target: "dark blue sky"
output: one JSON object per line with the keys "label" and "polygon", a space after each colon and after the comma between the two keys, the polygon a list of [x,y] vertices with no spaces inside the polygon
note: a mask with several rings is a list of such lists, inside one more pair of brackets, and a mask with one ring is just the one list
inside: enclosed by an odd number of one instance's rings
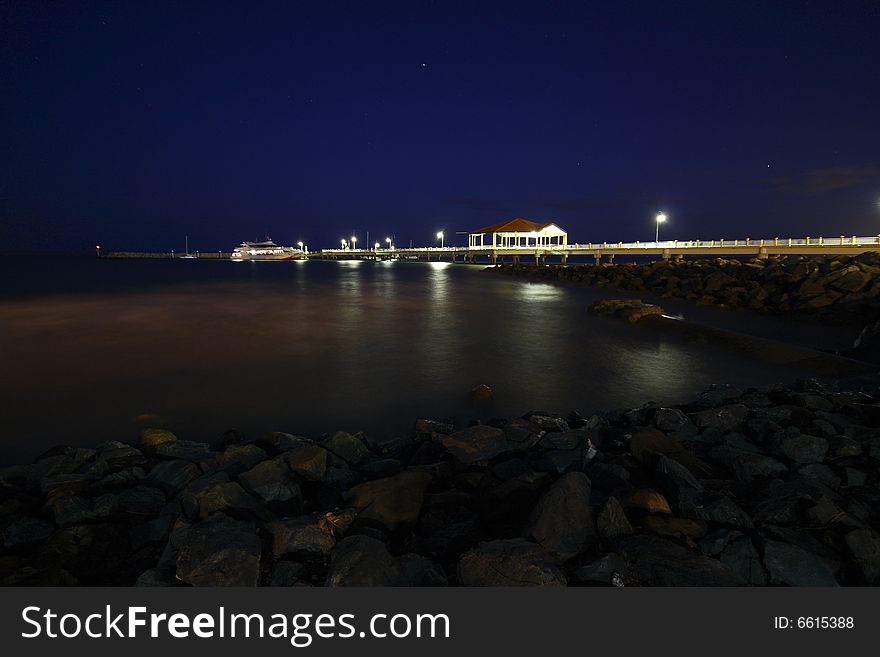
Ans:
{"label": "dark blue sky", "polygon": [[517,216],[556,221],[571,232],[571,241],[652,239],[657,209],[670,215],[662,236],[683,239],[880,233],[880,2],[794,2],[382,2],[124,3],[1,1],[0,26],[0,250],[86,250],[99,241],[108,249],[180,249],[188,233],[192,249],[215,250],[269,233],[280,243],[304,239],[314,248],[333,245],[356,230],[361,240],[395,234],[399,243],[430,244],[437,229],[450,234]]}

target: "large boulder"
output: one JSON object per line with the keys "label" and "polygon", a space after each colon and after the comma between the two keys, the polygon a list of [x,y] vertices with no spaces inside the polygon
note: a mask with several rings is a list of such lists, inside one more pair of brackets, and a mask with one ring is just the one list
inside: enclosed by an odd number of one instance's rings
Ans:
{"label": "large boulder", "polygon": [[179,579],[194,586],[208,586],[215,587],[236,586],[253,587],[259,585],[261,554],[261,542],[251,523],[231,520],[219,514],[212,519],[189,528],[181,542],[176,564],[176,574]]}
{"label": "large boulder", "polygon": [[170,497],[176,496],[193,481],[201,476],[201,470],[192,462],[180,459],[162,461],[151,469],[143,481],[144,485],[156,487]]}
{"label": "large boulder", "polygon": [[552,555],[561,561],[566,561],[584,552],[595,551],[598,547],[598,538],[592,516],[590,505],[591,482],[583,472],[572,472],[564,475],[551,486],[533,509],[525,528],[525,535],[539,543]]}
{"label": "large boulder", "polygon": [[846,544],[860,570],[865,583],[870,586],[880,586],[880,536],[876,531],[869,529],[858,529],[848,533],[845,538]]}
{"label": "large boulder", "polygon": [[431,477],[428,473],[422,471],[408,470],[387,478],[375,480],[361,484],[349,490],[345,497],[347,504],[359,510],[358,520],[363,521],[377,522],[391,532],[400,527],[413,527],[417,522],[422,505],[424,494]]}
{"label": "large boulder", "polygon": [[321,481],[324,477],[327,468],[328,454],[327,450],[322,447],[315,445],[303,444],[285,452],[284,457],[290,470],[306,481]]}
{"label": "large boulder", "polygon": [[444,437],[442,441],[444,448],[448,451],[461,463],[468,464],[487,461],[504,452],[507,448],[507,443],[504,431],[494,427],[483,425],[476,425],[459,431]]}
{"label": "large boulder", "polygon": [[633,534],[633,528],[626,515],[623,507],[617,497],[609,497],[599,515],[597,522],[597,530],[600,537],[605,543],[613,545],[615,541],[622,537]]}
{"label": "large boulder", "polygon": [[369,450],[364,444],[362,440],[358,437],[343,431],[338,431],[325,438],[321,443],[322,446],[352,466],[356,466],[370,458],[371,454]]}
{"label": "large boulder", "polygon": [[503,539],[482,543],[465,554],[459,562],[457,570],[459,583],[464,586],[566,586],[566,577],[551,556],[541,546],[522,539]]}
{"label": "large boulder", "polygon": [[364,535],[351,535],[339,542],[330,561],[325,585],[329,587],[344,586],[397,586],[405,584],[405,579],[399,564],[381,541]]}
{"label": "large boulder", "polygon": [[726,565],[715,559],[703,556],[667,539],[644,535],[637,535],[621,539],[618,543],[617,551],[627,563],[627,576],[638,584],[650,586],[737,586],[745,583]]}
{"label": "large boulder", "polygon": [[336,540],[332,531],[318,519],[311,516],[303,516],[295,518],[286,519],[275,522],[271,526],[273,537],[273,554],[277,557],[292,555],[296,557],[317,557],[329,555],[336,544]]}
{"label": "large boulder", "polygon": [[827,586],[834,587],[838,586],[832,568],[825,560],[801,547],[769,539],[764,542],[764,562],[771,584],[793,586]]}
{"label": "large boulder", "polygon": [[299,485],[288,467],[282,460],[269,460],[259,463],[249,470],[238,476],[238,481],[246,490],[269,506],[275,512],[295,515],[301,511],[303,499]]}

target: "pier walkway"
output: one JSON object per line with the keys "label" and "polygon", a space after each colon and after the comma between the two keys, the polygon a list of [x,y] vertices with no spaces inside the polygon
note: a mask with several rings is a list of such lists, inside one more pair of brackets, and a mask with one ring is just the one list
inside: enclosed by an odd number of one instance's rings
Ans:
{"label": "pier walkway", "polygon": [[487,260],[493,264],[508,259],[516,262],[533,260],[537,265],[554,258],[565,265],[570,257],[584,257],[613,262],[615,256],[659,256],[664,259],[680,259],[687,255],[710,257],[733,256],[750,256],[763,259],[773,255],[855,255],[869,251],[880,251],[880,235],[867,237],[849,236],[796,238],[693,240],[689,241],[673,240],[654,242],[610,242],[545,246],[508,246],[492,248],[491,246],[386,248],[370,249],[326,249],[308,254],[310,258],[335,259],[377,259],[442,260],[472,262]]}

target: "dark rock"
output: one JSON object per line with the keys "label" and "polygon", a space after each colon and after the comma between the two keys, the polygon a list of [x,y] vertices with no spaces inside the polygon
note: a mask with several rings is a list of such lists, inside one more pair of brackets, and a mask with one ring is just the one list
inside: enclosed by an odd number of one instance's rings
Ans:
{"label": "dark rock", "polygon": [[221,514],[208,521],[194,525],[186,533],[178,552],[176,574],[179,579],[194,586],[240,586],[253,587],[259,584],[260,575],[261,547],[260,541],[251,523],[231,520]]}
{"label": "dark rock", "polygon": [[662,432],[677,432],[693,426],[691,421],[681,410],[672,408],[661,408],[656,410],[651,423]]}
{"label": "dark rock", "polygon": [[296,557],[307,557],[311,558],[329,555],[336,544],[336,539],[330,527],[311,516],[303,516],[295,518],[280,520],[273,523],[270,527],[273,535],[273,554],[277,557],[292,555]]}
{"label": "dark rock", "polygon": [[644,528],[656,534],[663,536],[668,536],[680,538],[700,539],[706,535],[707,529],[705,521],[684,518],[655,516],[646,516],[642,522]]}
{"label": "dark rock", "polygon": [[624,467],[615,464],[599,463],[594,462],[589,465],[586,472],[594,488],[609,492],[613,492],[626,489],[630,486],[628,481],[630,476],[629,472]]}
{"label": "dark rock", "polygon": [[166,501],[165,496],[160,490],[147,486],[137,486],[137,487],[123,491],[117,496],[119,512],[122,515],[135,518],[147,518],[156,516],[162,511]]}
{"label": "dark rock", "polygon": [[470,390],[469,396],[471,401],[479,403],[487,403],[493,400],[494,394],[492,388],[485,384],[479,384]]}
{"label": "dark rock", "polygon": [[256,445],[250,444],[245,445],[232,445],[227,447],[218,457],[215,463],[215,467],[219,470],[225,472],[231,476],[237,476],[249,470],[259,463],[268,459],[268,454],[262,449]]}
{"label": "dark rock", "polygon": [[372,455],[361,439],[348,433],[341,431],[337,431],[326,438],[320,443],[323,447],[342,459],[351,466],[356,466],[366,460]]}
{"label": "dark rock", "polygon": [[11,523],[3,532],[3,546],[6,550],[15,551],[31,548],[45,541],[55,532],[55,525],[39,518],[25,517]]}
{"label": "dark rock", "polygon": [[749,410],[745,405],[739,404],[732,405],[709,409],[691,414],[690,418],[698,428],[703,429],[711,428],[724,432],[740,429],[748,414]]}
{"label": "dark rock", "polygon": [[764,563],[771,584],[794,586],[834,586],[838,585],[831,568],[826,562],[814,554],[806,551],[799,547],[773,540],[766,540],[764,544]]}
{"label": "dark rock", "polygon": [[598,539],[592,516],[590,505],[590,482],[586,475],[580,472],[573,472],[564,475],[552,485],[539,501],[532,511],[524,531],[525,535],[539,543],[552,555],[561,561],[565,561],[585,552],[593,551],[598,548]]}
{"label": "dark rock", "polygon": [[328,454],[325,448],[314,445],[301,445],[285,453],[284,457],[290,470],[307,481],[321,481],[325,475],[327,466],[327,458]]}
{"label": "dark rock", "polygon": [[302,511],[303,498],[299,485],[288,467],[284,462],[277,460],[270,460],[259,463],[249,470],[237,476],[239,483],[249,492],[264,502],[274,512],[295,515]]}
{"label": "dark rock", "polygon": [[811,463],[821,463],[823,460],[828,449],[828,442],[823,438],[800,433],[799,435],[786,437],[781,440],[781,451],[791,461],[804,464]]}
{"label": "dark rock", "polygon": [[295,585],[299,582],[304,570],[303,564],[287,561],[279,561],[274,564],[269,585],[275,587],[290,587]]}
{"label": "dark rock", "polygon": [[693,552],[670,540],[646,535],[637,535],[622,539],[618,545],[617,551],[626,561],[629,578],[641,585],[654,586],[737,586],[745,583],[727,566],[719,561]]}
{"label": "dark rock", "polygon": [[623,507],[620,502],[616,497],[610,497],[606,502],[597,520],[597,527],[598,533],[602,540],[608,544],[612,544],[621,537],[633,534],[633,529],[625,514]]}
{"label": "dark rock", "polygon": [[201,475],[201,471],[195,464],[185,460],[170,460],[161,462],[152,468],[143,481],[144,485],[158,488],[168,496],[173,497],[179,494],[184,488]]}
{"label": "dark rock", "polygon": [[570,430],[570,427],[564,418],[546,415],[534,414],[527,417],[526,419],[537,426],[542,430],[551,432],[555,431],[562,432]]}
{"label": "dark rock", "polygon": [[108,441],[98,447],[96,456],[96,460],[105,463],[111,472],[122,469],[136,467],[144,467],[146,463],[146,459],[141,451],[127,444],[116,441]]}
{"label": "dark rock", "polygon": [[159,445],[163,443],[176,441],[177,437],[172,432],[158,428],[145,428],[140,433],[140,445],[147,450],[154,449]]}
{"label": "dark rock", "polygon": [[490,460],[503,452],[507,449],[507,442],[503,430],[484,425],[476,425],[459,431],[443,438],[442,443],[445,449],[451,453],[458,461],[464,464],[471,464]]}
{"label": "dark rock", "polygon": [[409,470],[388,478],[370,481],[352,488],[345,496],[346,502],[359,511],[358,519],[362,521],[370,521],[378,523],[390,531],[394,531],[399,527],[411,527],[416,524],[422,504],[425,491],[431,477],[427,473]]}
{"label": "dark rock", "polygon": [[739,528],[751,529],[754,525],[752,520],[746,512],[728,496],[723,494],[689,492],[682,496],[679,503],[682,514],[687,517]]}
{"label": "dark rock", "polygon": [[339,586],[398,586],[406,584],[404,575],[399,565],[381,541],[363,535],[351,535],[340,541],[333,553],[329,566],[325,585],[334,587]]}
{"label": "dark rock", "polygon": [[406,586],[427,587],[444,587],[448,585],[447,578],[442,568],[437,564],[418,554],[410,553],[397,558],[397,565],[401,573],[402,579]]}
{"label": "dark rock", "polygon": [[589,432],[582,430],[577,429],[558,432],[554,431],[548,432],[542,437],[538,444],[545,449],[552,449],[571,450],[579,448],[583,450],[589,442]]}
{"label": "dark rock", "polygon": [[880,586],[880,536],[876,531],[869,529],[857,529],[846,534],[845,541],[848,548],[860,570],[865,584],[872,586]]}
{"label": "dark rock", "polygon": [[626,561],[616,553],[609,553],[593,561],[577,568],[573,572],[574,580],[580,583],[593,585],[602,584],[612,586],[616,576],[621,577],[628,569]]}
{"label": "dark rock", "polygon": [[507,440],[511,444],[528,448],[537,443],[543,434],[543,430],[535,424],[524,418],[514,418],[505,424],[503,428],[504,433]]}
{"label": "dark rock", "polygon": [[653,469],[660,455],[671,454],[682,450],[681,444],[660,431],[637,431],[629,441],[629,451],[638,463],[645,467]]}
{"label": "dark rock", "polygon": [[668,502],[665,497],[656,491],[649,489],[638,489],[629,494],[624,500],[624,506],[626,507],[639,509],[645,512],[671,514],[672,512]]}
{"label": "dark rock", "polygon": [[463,556],[458,565],[458,582],[464,586],[566,586],[566,577],[547,552],[540,546],[521,539],[508,539],[481,543]]}
{"label": "dark rock", "polygon": [[250,495],[237,482],[222,482],[206,488],[197,495],[198,517],[204,520],[220,511],[234,518],[249,520],[253,519],[270,520],[272,516],[260,502]]}
{"label": "dark rock", "polygon": [[559,449],[547,450],[542,453],[539,461],[534,464],[535,469],[542,472],[547,472],[559,475],[584,468],[586,453],[581,449],[573,449],[571,450]]}
{"label": "dark rock", "polygon": [[372,459],[361,465],[359,469],[361,473],[368,477],[387,477],[399,473],[402,469],[402,465],[400,461],[396,459]]}
{"label": "dark rock", "polygon": [[749,451],[722,446],[718,446],[711,449],[711,458],[729,468],[737,479],[744,482],[750,482],[757,477],[774,477],[787,473],[787,466],[771,457]]}
{"label": "dark rock", "polygon": [[170,534],[175,520],[174,516],[170,514],[165,514],[132,527],[129,533],[129,538],[132,548],[136,550],[146,546],[165,542]]}
{"label": "dark rock", "polygon": [[187,461],[194,463],[213,463],[218,457],[217,453],[211,451],[207,443],[184,440],[177,440],[168,442],[161,443],[155,447],[155,454],[160,457],[168,459],[177,459]]}

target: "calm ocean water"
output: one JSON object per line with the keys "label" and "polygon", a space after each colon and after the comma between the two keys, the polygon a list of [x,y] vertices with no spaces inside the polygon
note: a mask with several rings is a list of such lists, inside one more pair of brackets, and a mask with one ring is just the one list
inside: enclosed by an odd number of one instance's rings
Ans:
{"label": "calm ocean water", "polygon": [[[587,413],[655,401],[666,403],[684,402],[713,382],[755,385],[813,375],[806,364],[778,362],[768,355],[588,315],[586,308],[595,298],[623,295],[595,290],[558,287],[483,273],[479,267],[441,263],[293,262],[241,263],[202,260],[98,260],[90,258],[6,258],[0,262],[0,413],[0,462],[27,460],[53,444],[93,444],[106,439],[132,440],[140,427],[131,418],[148,413],[159,415],[180,438],[212,441],[233,426],[251,434],[276,430],[311,436],[338,429],[386,433],[407,431],[417,417],[516,416],[534,408]],[[852,340],[851,329],[828,330],[767,318],[665,302],[666,307],[697,321],[796,343],[835,347]],[[466,392],[481,382],[493,387],[496,397],[490,408],[473,408]]]}

